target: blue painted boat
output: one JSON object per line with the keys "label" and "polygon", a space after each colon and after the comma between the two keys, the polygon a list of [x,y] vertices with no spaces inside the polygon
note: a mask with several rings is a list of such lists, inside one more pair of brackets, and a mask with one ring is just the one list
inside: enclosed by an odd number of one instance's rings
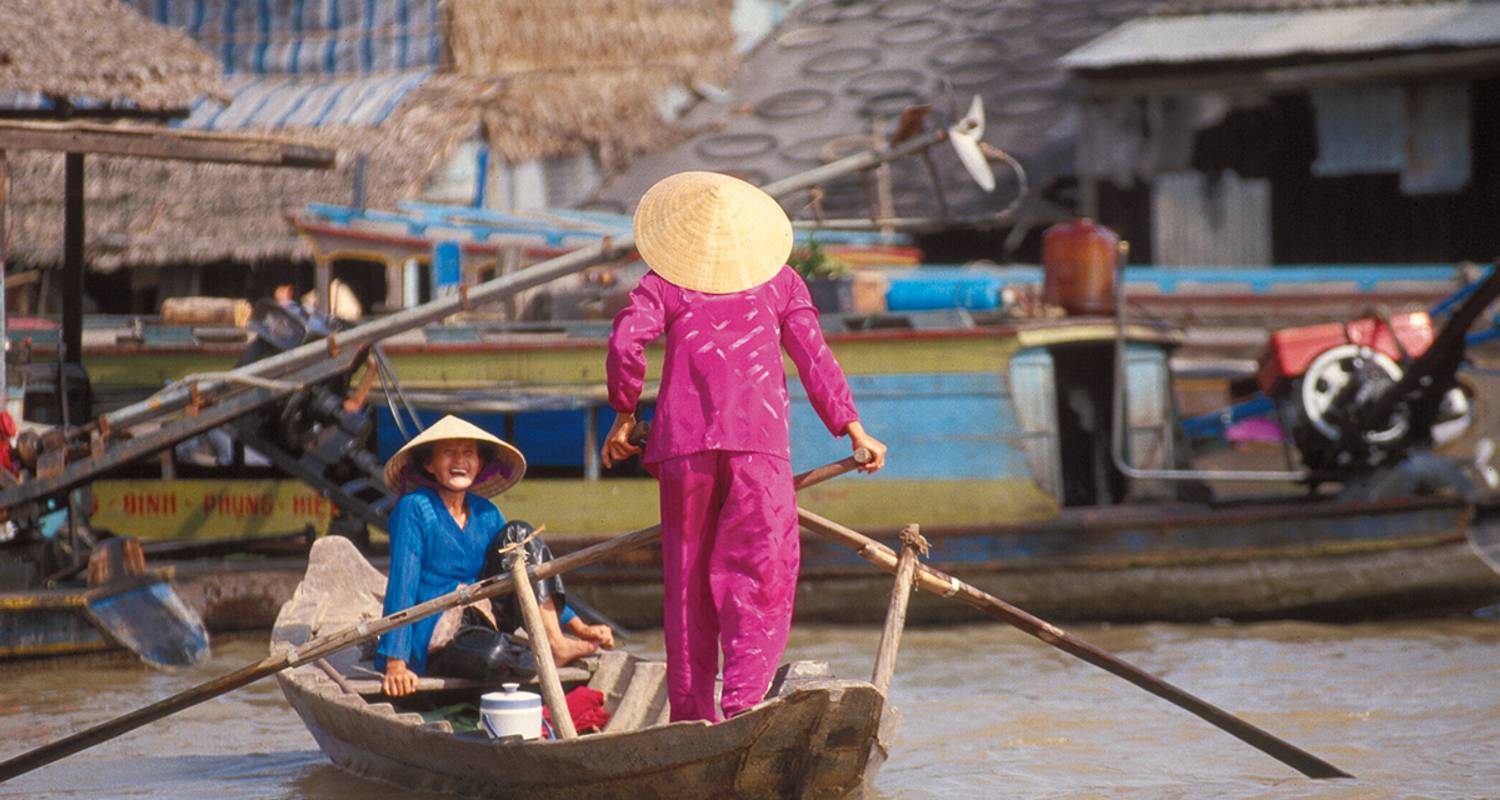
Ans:
{"label": "blue painted boat", "polygon": [[[1494,499],[1447,494],[1309,497],[1306,487],[1287,482],[1277,494],[1248,501],[1197,497],[1194,485],[1128,478],[1110,462],[1115,321],[1101,318],[1010,320],[946,309],[856,318],[825,317],[831,346],[848,374],[866,426],[893,447],[889,467],[877,476],[853,476],[811,490],[801,498],[808,509],[888,540],[907,522],[917,522],[939,546],[933,557],[943,568],[992,593],[1058,619],[1179,619],[1350,616],[1474,607],[1500,599],[1500,582],[1471,551],[1465,533],[1494,525]],[[657,521],[656,486],[636,465],[605,472],[595,460],[598,438],[613,420],[603,389],[606,322],[535,325],[478,322],[412,332],[389,340],[384,348],[409,397],[428,414],[461,413],[521,445],[533,464],[532,473],[501,503],[507,516],[546,524],[555,550],[564,552]],[[1179,431],[1169,359],[1182,337],[1171,325],[1134,323],[1125,326],[1127,456],[1137,469],[1169,469],[1185,465],[1189,455]],[[806,619],[873,619],[889,586],[843,556],[808,545],[799,613]],[[659,555],[648,553],[581,573],[572,582],[582,598],[626,624],[654,624],[660,616]],[[802,470],[846,455],[845,445],[828,437],[793,379],[793,467]],[[140,355],[123,345],[89,357],[95,375],[140,375]],[[179,369],[212,370],[213,347],[181,348]],[[400,445],[389,413],[381,412],[378,443],[382,458]],[[956,611],[917,600],[914,619],[944,619]]]}
{"label": "blue painted boat", "polygon": [[[931,559],[943,569],[1045,617],[1072,620],[1189,620],[1284,617],[1341,618],[1475,608],[1500,600],[1500,580],[1471,550],[1465,534],[1474,527],[1500,525],[1497,501],[1452,494],[1313,494],[1289,480],[1267,496],[1219,501],[1202,495],[1203,485],[1129,479],[1109,461],[1115,328],[1109,319],[1076,318],[930,330],[917,326],[829,334],[830,345],[849,375],[864,423],[892,447],[888,467],[876,476],[852,476],[809,490],[800,499],[804,507],[889,541],[906,522],[918,522],[936,546]],[[401,347],[390,348],[408,390],[432,414],[456,411],[519,443],[546,476],[525,481],[503,499],[505,513],[547,523],[554,549],[565,552],[656,521],[655,483],[632,468],[603,473],[591,457],[612,418],[602,393],[604,342],[597,332],[542,344],[482,336],[454,350],[429,346],[403,370]],[[1132,467],[1158,470],[1184,466],[1188,457],[1175,410],[1169,359],[1179,335],[1168,326],[1126,325],[1127,445]],[[805,546],[798,615],[809,620],[861,622],[877,620],[884,582],[856,558],[810,541]],[[582,571],[569,580],[584,599],[627,625],[656,625],[660,614],[659,554]],[[804,469],[847,455],[846,445],[829,437],[793,378],[793,467]],[[965,609],[918,599],[910,612],[917,621],[965,619]],[[380,428],[383,452],[400,446],[387,417]],[[485,382],[508,389],[488,392],[474,387]]]}

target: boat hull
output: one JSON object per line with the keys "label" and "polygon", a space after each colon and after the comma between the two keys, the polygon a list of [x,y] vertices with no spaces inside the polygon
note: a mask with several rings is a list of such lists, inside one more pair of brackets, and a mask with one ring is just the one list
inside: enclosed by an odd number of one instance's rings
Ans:
{"label": "boat hull", "polygon": [[[1500,602],[1500,578],[1472,550],[1466,534],[1473,525],[1500,526],[1500,511],[1446,500],[1369,503],[1292,503],[1221,510],[1139,511],[1117,509],[1065,515],[1050,521],[980,530],[922,529],[933,545],[931,564],[996,596],[1048,619],[1121,622],[1286,618],[1348,620],[1470,610]],[[175,583],[184,600],[202,616],[211,631],[266,629],[301,579],[306,560],[278,559],[234,565],[175,567]],[[795,615],[799,622],[879,623],[890,582],[852,554],[809,537],[805,539]],[[659,627],[662,603],[659,549],[652,547],[567,576],[569,592],[626,627]],[[908,619],[917,624],[964,622],[980,618],[966,606],[919,594],[913,598]],[[600,541],[599,537],[548,536],[559,556]],[[866,531],[891,544],[895,531]]]}
{"label": "boat hull", "polygon": [[[741,797],[842,797],[862,791],[874,777],[899,720],[876,688],[867,682],[836,680],[796,665],[780,675],[772,697],[727,722],[711,725],[703,721],[667,723],[665,667],[618,651],[604,654],[588,682],[603,695],[612,719],[603,732],[563,741],[492,740],[481,734],[456,733],[448,720],[428,722],[419,714],[400,712],[389,703],[368,701],[348,679],[335,680],[330,671],[356,676],[357,647],[328,656],[322,666],[310,664],[276,673],[284,695],[330,760],[351,772],[413,789],[484,798],[630,798],[730,794]],[[317,637],[379,615],[385,578],[361,558],[347,540],[321,539],[310,554],[307,576],[279,615],[270,641],[273,654],[302,646]]]}
{"label": "boat hull", "polygon": [[828,681],[834,686],[809,686],[723,724],[676,723],[634,732],[596,734],[565,742],[511,744],[455,735],[445,729],[347,695],[340,696],[316,689],[317,677],[310,673],[278,678],[286,696],[331,762],[351,772],[413,790],[440,792],[475,798],[625,798],[690,796],[711,790],[741,797],[842,797],[865,790],[884,758],[884,749],[874,745],[883,700],[869,683]]}
{"label": "boat hull", "polygon": [[100,652],[112,649],[116,646],[87,616],[87,589],[47,589],[0,593],[0,661],[5,661]]}

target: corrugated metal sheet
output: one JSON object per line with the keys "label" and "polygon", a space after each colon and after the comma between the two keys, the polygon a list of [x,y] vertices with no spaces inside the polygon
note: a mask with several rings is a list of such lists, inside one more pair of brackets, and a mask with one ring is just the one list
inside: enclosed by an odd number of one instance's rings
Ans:
{"label": "corrugated metal sheet", "polygon": [[226,73],[313,75],[363,74],[436,68],[441,56],[439,0],[200,0],[125,0],[141,14],[161,24],[187,31],[196,41],[224,63]]}
{"label": "corrugated metal sheet", "polygon": [[1271,186],[1266,179],[1242,179],[1232,172],[1225,172],[1214,182],[1199,172],[1177,172],[1156,176],[1152,192],[1152,248],[1156,262],[1163,265],[1267,265],[1271,263]]}
{"label": "corrugated metal sheet", "polygon": [[1465,86],[1458,84],[1423,84],[1409,87],[1407,99],[1410,136],[1406,162],[1401,177],[1401,192],[1412,195],[1459,192],[1467,185],[1471,177],[1471,98]]}
{"label": "corrugated metal sheet", "polygon": [[[681,127],[698,133],[678,145],[641,156],[600,191],[594,207],[629,213],[640,196],[661,177],[685,169],[727,171],[758,184],[783,178],[868,146],[875,119],[887,136],[904,106],[933,103],[935,125],[962,111],[975,93],[983,96],[988,122],[984,140],[1009,152],[1025,166],[1035,190],[1074,168],[1073,144],[1079,124],[1055,57],[1147,9],[1154,0],[807,0],[798,4],[772,36],[749,52],[721,102],[701,101],[685,112]],[[1011,199],[1009,184],[989,195],[974,185],[949,147],[931,150],[952,214],[969,215],[996,211]],[[899,216],[937,216],[940,211],[927,170],[919,159],[902,159],[891,166],[893,206]],[[849,177],[826,184],[820,205],[829,217],[867,215],[870,201],[863,180]]]}
{"label": "corrugated metal sheet", "polygon": [[189,117],[174,125],[188,129],[209,130],[308,128],[330,125],[376,127],[383,124],[404,98],[431,76],[429,71],[420,71],[376,76],[343,78],[304,78],[237,76],[225,80],[233,98],[227,106],[208,101],[198,101]]}
{"label": "corrugated metal sheet", "polygon": [[1404,88],[1396,86],[1345,86],[1323,90],[1314,90],[1310,94],[1314,109],[1318,142],[1318,156],[1311,166],[1311,173],[1319,177],[1330,177],[1400,171],[1406,163],[1407,118]]}
{"label": "corrugated metal sheet", "polygon": [[1128,22],[1065,55],[1060,62],[1066,69],[1097,70],[1151,64],[1180,64],[1273,58],[1309,54],[1331,55],[1420,49],[1434,47],[1478,47],[1500,44],[1500,3],[1443,3],[1434,5],[1218,14],[1182,17],[1144,17]]}
{"label": "corrugated metal sheet", "polygon": [[1010,362],[1008,380],[1018,426],[1017,436],[1033,480],[1045,491],[1063,500],[1062,464],[1058,435],[1056,382],[1054,376],[1054,361],[1046,348],[1036,347],[1017,352]]}
{"label": "corrugated metal sheet", "polygon": [[1171,385],[1167,352],[1160,346],[1126,343],[1127,401],[1127,459],[1132,466],[1143,469],[1168,469],[1175,466]]}

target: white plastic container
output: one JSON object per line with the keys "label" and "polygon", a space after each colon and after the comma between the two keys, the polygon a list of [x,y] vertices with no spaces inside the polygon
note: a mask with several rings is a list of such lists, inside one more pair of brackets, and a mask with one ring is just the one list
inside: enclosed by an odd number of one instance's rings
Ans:
{"label": "white plastic container", "polygon": [[506,683],[501,685],[504,691],[487,693],[481,696],[481,726],[492,739],[518,735],[528,739],[539,739],[542,734],[542,703],[539,695],[529,692],[519,691],[519,683]]}

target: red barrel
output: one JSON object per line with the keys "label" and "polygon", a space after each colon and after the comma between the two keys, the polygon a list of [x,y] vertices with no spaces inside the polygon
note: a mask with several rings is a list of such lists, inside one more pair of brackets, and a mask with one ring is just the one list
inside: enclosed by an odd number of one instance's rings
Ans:
{"label": "red barrel", "polygon": [[1120,237],[1109,228],[1095,224],[1090,218],[1081,218],[1051,225],[1043,234],[1042,257],[1044,272],[1042,296],[1045,303],[1061,306],[1070,314],[1107,314],[1113,311],[1114,282],[1120,255]]}

